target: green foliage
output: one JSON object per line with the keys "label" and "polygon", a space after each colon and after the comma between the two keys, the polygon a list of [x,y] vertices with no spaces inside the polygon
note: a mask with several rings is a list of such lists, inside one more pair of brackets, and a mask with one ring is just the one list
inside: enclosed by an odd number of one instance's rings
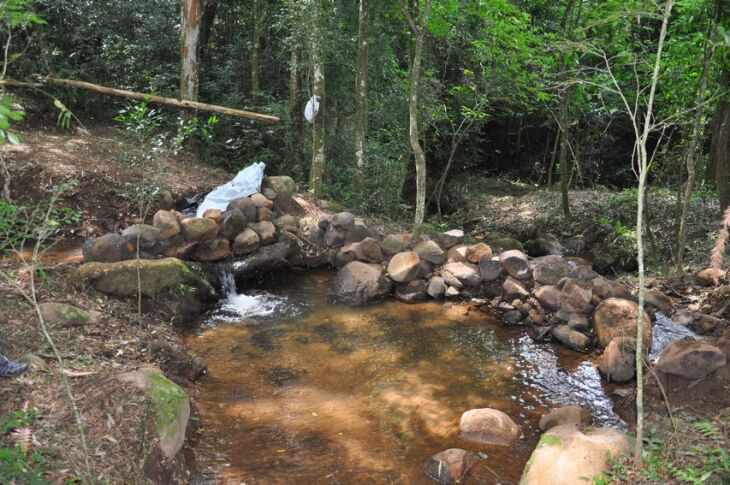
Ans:
{"label": "green foliage", "polygon": [[50,483],[44,476],[49,465],[49,455],[35,448],[32,442],[32,428],[36,424],[37,414],[35,407],[27,406],[0,416],[0,483],[21,483],[35,485]]}

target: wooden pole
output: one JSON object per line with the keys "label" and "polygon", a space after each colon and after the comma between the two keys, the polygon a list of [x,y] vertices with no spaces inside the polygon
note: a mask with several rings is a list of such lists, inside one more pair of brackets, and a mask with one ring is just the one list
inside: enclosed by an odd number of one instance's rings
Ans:
{"label": "wooden pole", "polygon": [[39,78],[43,83],[33,83],[10,80],[0,80],[0,86],[9,87],[34,88],[41,88],[46,87],[44,83],[53,84],[82,89],[98,93],[138,100],[168,105],[178,108],[213,112],[231,116],[249,119],[260,122],[274,124],[280,121],[278,117],[216,105],[198,102],[182,100],[107,87],[83,81],[47,77]]}

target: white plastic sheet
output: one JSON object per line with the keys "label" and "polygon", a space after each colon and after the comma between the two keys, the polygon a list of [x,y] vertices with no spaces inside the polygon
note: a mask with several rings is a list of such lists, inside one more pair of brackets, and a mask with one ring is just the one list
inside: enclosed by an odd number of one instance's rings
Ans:
{"label": "white plastic sheet", "polygon": [[309,123],[313,123],[314,120],[319,111],[320,101],[318,96],[312,96],[307,103],[305,107],[304,114],[305,118]]}
{"label": "white plastic sheet", "polygon": [[233,179],[225,184],[218,187],[209,193],[198,207],[196,214],[197,217],[201,217],[205,210],[213,208],[225,211],[229,202],[236,198],[249,196],[260,191],[264,175],[265,163],[261,162],[256,162],[240,171]]}

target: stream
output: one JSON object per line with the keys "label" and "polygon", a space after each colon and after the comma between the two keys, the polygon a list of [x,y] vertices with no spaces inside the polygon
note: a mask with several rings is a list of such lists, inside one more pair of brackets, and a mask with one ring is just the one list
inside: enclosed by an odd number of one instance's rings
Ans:
{"label": "stream", "polygon": [[[433,483],[422,471],[423,464],[434,454],[454,446],[481,453],[483,459],[464,483],[516,483],[540,435],[537,420],[556,405],[579,404],[591,410],[597,425],[625,430],[628,426],[612,411],[612,404],[590,357],[555,345],[534,343],[520,327],[503,327],[494,316],[466,303],[435,303],[407,304],[391,299],[372,306],[354,308],[334,301],[329,292],[335,273],[320,271],[268,278],[254,290],[236,289],[231,276],[224,285],[227,296],[206,316],[196,331],[185,336],[186,345],[208,364],[209,374],[195,387],[194,398],[203,426],[186,451],[194,473],[192,483],[280,483],[293,484],[324,483]],[[507,412],[521,428],[524,437],[514,447],[480,446],[458,439],[458,421],[464,410],[489,406]]]}

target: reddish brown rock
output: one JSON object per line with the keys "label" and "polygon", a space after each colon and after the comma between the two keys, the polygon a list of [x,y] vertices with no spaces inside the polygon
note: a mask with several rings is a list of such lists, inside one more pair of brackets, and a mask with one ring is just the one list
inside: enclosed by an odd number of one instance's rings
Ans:
{"label": "reddish brown rock", "polygon": [[392,280],[398,283],[408,283],[417,277],[419,273],[420,258],[415,252],[410,251],[408,252],[402,252],[397,254],[392,257],[388,265],[388,274]]}
{"label": "reddish brown rock", "polygon": [[[627,337],[636,338],[636,329],[638,317],[638,306],[635,302],[628,300],[616,298],[610,298],[601,302],[595,310],[593,315],[594,321],[594,331],[599,343],[602,347],[606,347],[613,338],[620,337]],[[651,322],[647,313],[643,313],[643,337],[644,345],[650,348],[652,343],[652,331]]]}
{"label": "reddish brown rock", "polygon": [[520,432],[519,428],[509,416],[501,411],[489,408],[483,408],[470,410],[464,413],[461,418],[459,428],[460,432],[459,437],[465,440],[486,444],[501,445],[508,446],[517,442],[520,437]]}

